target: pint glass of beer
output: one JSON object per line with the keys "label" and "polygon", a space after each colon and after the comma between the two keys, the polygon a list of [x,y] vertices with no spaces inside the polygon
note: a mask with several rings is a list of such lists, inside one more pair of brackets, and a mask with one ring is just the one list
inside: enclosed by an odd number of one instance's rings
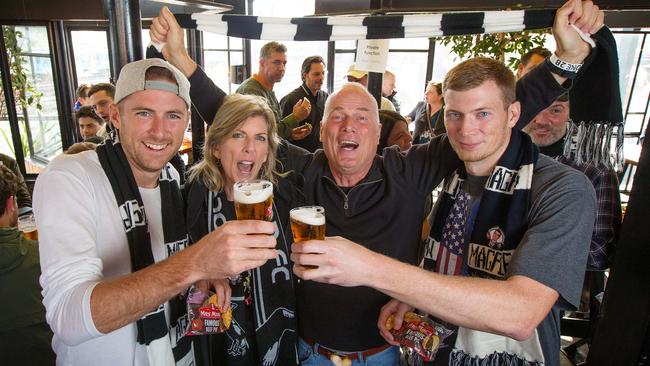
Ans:
{"label": "pint glass of beer", "polygon": [[250,181],[240,182],[234,184],[234,201],[237,218],[239,220],[256,220],[271,221],[272,213],[273,191],[273,184],[265,180],[254,180]]}
{"label": "pint glass of beer", "polygon": [[326,222],[324,209],[320,206],[305,206],[292,209],[290,212],[290,219],[291,227],[295,242],[299,242],[307,240],[324,240],[325,234],[325,226]]}
{"label": "pint glass of beer", "polygon": [[33,214],[30,214],[22,216],[18,218],[18,227],[20,231],[22,231],[26,239],[33,240],[38,240],[38,233],[35,221]]}
{"label": "pint glass of beer", "polygon": [[302,207],[296,207],[289,212],[289,216],[291,220],[291,231],[293,234],[293,238],[296,243],[301,241],[310,240],[321,240],[325,239],[325,209],[319,206],[304,206]]}
{"label": "pint glass of beer", "polygon": [[[324,208],[320,206],[304,206],[295,208],[290,211],[290,220],[291,228],[295,243],[297,243],[308,240],[324,240],[325,234],[325,226],[326,224]],[[307,265],[306,268],[314,269],[318,267],[316,266]]]}

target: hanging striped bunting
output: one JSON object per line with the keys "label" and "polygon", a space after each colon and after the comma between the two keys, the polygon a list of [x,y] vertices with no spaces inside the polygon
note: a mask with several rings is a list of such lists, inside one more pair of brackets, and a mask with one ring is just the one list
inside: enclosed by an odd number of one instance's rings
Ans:
{"label": "hanging striped bunting", "polygon": [[541,10],[498,11],[400,15],[364,16],[344,16],[293,18],[264,17],[241,15],[226,15],[213,12],[196,13],[191,15],[198,30],[245,39],[287,41],[322,41],[432,37],[452,35],[506,32],[513,32],[551,27],[553,22],[555,9]]}

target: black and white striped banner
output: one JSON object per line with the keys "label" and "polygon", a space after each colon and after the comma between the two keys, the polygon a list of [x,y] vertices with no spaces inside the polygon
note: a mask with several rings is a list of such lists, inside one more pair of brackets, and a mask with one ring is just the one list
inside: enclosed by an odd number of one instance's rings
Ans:
{"label": "black and white striped banner", "polygon": [[233,37],[258,40],[295,41],[323,41],[431,37],[466,34],[474,34],[504,32],[513,32],[551,27],[553,22],[555,9],[542,10],[493,11],[432,14],[365,16],[342,16],[295,18],[264,17],[241,15],[227,15],[211,12],[195,13],[190,16],[196,23],[196,28],[200,30]]}

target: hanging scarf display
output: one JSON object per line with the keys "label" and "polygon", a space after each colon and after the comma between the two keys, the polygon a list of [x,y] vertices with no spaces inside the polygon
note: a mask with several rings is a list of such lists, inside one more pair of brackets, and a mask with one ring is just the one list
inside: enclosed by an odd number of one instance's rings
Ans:
{"label": "hanging scarf display", "polygon": [[[145,209],[138,187],[116,131],[114,130],[104,144],[100,144],[96,149],[100,163],[112,187],[122,218],[129,248],[132,269],[133,273],[154,264],[151,241]],[[170,325],[176,332],[176,337],[170,337],[166,317],[164,303],[137,321],[137,342],[146,346],[148,359],[151,365],[170,365],[182,360],[186,362],[191,351],[191,341],[186,337],[181,337],[185,312],[185,302],[179,295],[169,300],[169,313]],[[188,240],[183,217],[183,201],[178,184],[171,174],[172,166],[168,163],[161,173],[159,180],[164,241],[165,247],[181,249],[187,246]]]}
{"label": "hanging scarf display", "polygon": [[602,167],[619,172],[623,171],[624,159],[623,153],[624,133],[624,128],[622,124],[618,123],[601,123],[581,122],[577,124],[569,120],[564,140],[563,156],[579,165],[590,163],[596,166]]}
{"label": "hanging scarf display", "polygon": [[564,156],[572,160],[578,165],[592,163],[598,166],[621,172],[624,166],[623,146],[624,142],[624,122],[619,83],[619,60],[616,42],[613,33],[605,26],[591,36],[596,42],[596,47],[590,56],[589,67],[583,67],[579,72],[570,91],[570,116],[572,121],[567,132],[567,136]]}
{"label": "hanging scarf display", "polygon": [[223,14],[213,11],[192,14],[190,19],[179,17],[184,26],[218,34],[247,39],[285,41],[324,41],[429,37],[437,37],[450,35],[513,32],[551,27],[553,22],[555,10],[551,9],[522,10],[417,14],[403,14],[355,16],[304,17],[300,18],[262,17],[245,15]]}

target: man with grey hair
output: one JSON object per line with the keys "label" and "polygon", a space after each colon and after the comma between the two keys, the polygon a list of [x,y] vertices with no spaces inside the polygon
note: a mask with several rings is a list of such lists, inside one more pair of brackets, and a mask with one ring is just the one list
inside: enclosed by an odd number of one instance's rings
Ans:
{"label": "man with grey hair", "polygon": [[282,110],[275,94],[273,91],[274,84],[280,82],[284,76],[287,60],[286,56],[287,48],[282,44],[274,41],[266,43],[260,50],[259,65],[259,72],[246,80],[237,88],[236,92],[240,94],[247,94],[260,96],[266,99],[267,102],[273,111],[278,123],[278,133],[282,138],[296,140],[300,140],[309,134],[310,130],[307,130],[298,128],[298,123],[308,117],[311,111],[311,105],[308,99],[301,99],[293,106],[292,113],[282,118]]}
{"label": "man with grey hair", "polygon": [[[397,298],[385,305],[377,323],[387,341],[398,344],[386,327],[387,317],[393,314],[397,320],[395,328],[400,328],[404,313],[416,307],[455,331],[438,353],[432,365],[509,364],[517,365],[540,364],[557,365],[559,360],[559,312],[576,306],[587,256],[587,240],[594,217],[594,195],[585,176],[539,154],[532,142],[520,131],[512,130],[520,116],[520,103],[515,101],[514,74],[500,62],[485,58],[475,58],[464,62],[449,71],[445,80],[446,124],[449,141],[465,165],[446,179],[441,197],[436,204],[431,232],[424,249],[424,269],[394,260],[381,251],[355,244],[346,239],[329,237],[324,241],[306,241],[292,247],[292,258],[297,266],[294,270],[302,279],[359,288],[370,287]],[[303,287],[315,282],[303,281]],[[317,265],[317,269],[304,270]]]}
{"label": "man with grey hair", "polygon": [[[368,72],[364,70],[357,69],[356,64],[354,63],[349,66],[346,78],[348,82],[356,82],[362,85],[367,88],[368,84]],[[387,98],[382,95],[380,105],[380,109],[387,110],[396,111],[396,109],[392,102]]]}
{"label": "man with grey hair", "polygon": [[60,155],[39,175],[34,192],[34,209],[41,238],[40,245],[43,293],[48,322],[54,331],[52,346],[57,355],[59,364],[93,365],[196,365],[191,339],[184,336],[188,322],[183,294],[189,286],[200,280],[222,279],[258,266],[275,257],[274,225],[268,222],[254,221],[235,221],[227,223],[189,247],[177,172],[168,162],[180,147],[190,116],[189,81],[173,66],[159,58],[128,63],[122,70],[116,85],[115,104],[110,105],[110,116],[116,128],[107,141],[95,150],[72,155]]}
{"label": "man with grey hair", "polygon": [[[384,306],[376,324],[389,344],[399,345],[388,328],[400,329],[405,312],[417,307],[455,331],[446,339],[436,339],[441,343],[432,365],[506,364],[511,365],[559,365],[559,311],[576,306],[587,253],[587,240],[594,218],[594,194],[585,176],[540,154],[530,139],[514,126],[524,125],[534,117],[514,97],[523,98],[512,71],[498,61],[481,57],[465,61],[448,72],[444,85],[446,135],[432,139],[428,145],[414,145],[407,156],[442,139],[449,142],[464,164],[446,178],[442,194],[437,203],[430,235],[424,248],[422,269],[419,260],[409,262],[390,255],[382,245],[370,246],[367,238],[357,245],[349,240],[354,234],[329,233],[325,240],[304,241],[291,247],[294,272],[303,279],[301,286],[316,288],[315,281],[324,283],[319,291],[308,292],[312,309],[334,329],[343,329],[348,324],[358,325],[357,319],[346,318],[347,323],[336,323],[351,302],[339,297],[337,306],[331,302],[333,284],[349,287],[348,297],[357,292],[357,299],[366,297],[362,291],[371,288],[395,298]],[[592,32],[602,25],[604,13],[591,3],[571,0],[557,11],[553,29],[558,45],[555,56],[567,63],[581,64],[591,49],[569,25],[569,19],[585,32]],[[373,236],[379,237],[384,229],[394,228],[393,217],[387,216],[381,222],[391,224],[373,227]],[[539,66],[518,83],[526,83],[539,76]],[[394,247],[407,244],[402,238],[384,245]],[[444,165],[444,157],[438,155],[435,164]],[[405,201],[400,203],[413,209],[421,208]],[[399,233],[405,236],[404,224],[400,222]],[[387,324],[389,315],[394,315],[395,321]],[[555,81],[565,81],[556,72]],[[338,340],[347,334],[339,330]],[[302,329],[306,321],[303,315],[300,322]],[[324,364],[303,362],[304,366]]]}

